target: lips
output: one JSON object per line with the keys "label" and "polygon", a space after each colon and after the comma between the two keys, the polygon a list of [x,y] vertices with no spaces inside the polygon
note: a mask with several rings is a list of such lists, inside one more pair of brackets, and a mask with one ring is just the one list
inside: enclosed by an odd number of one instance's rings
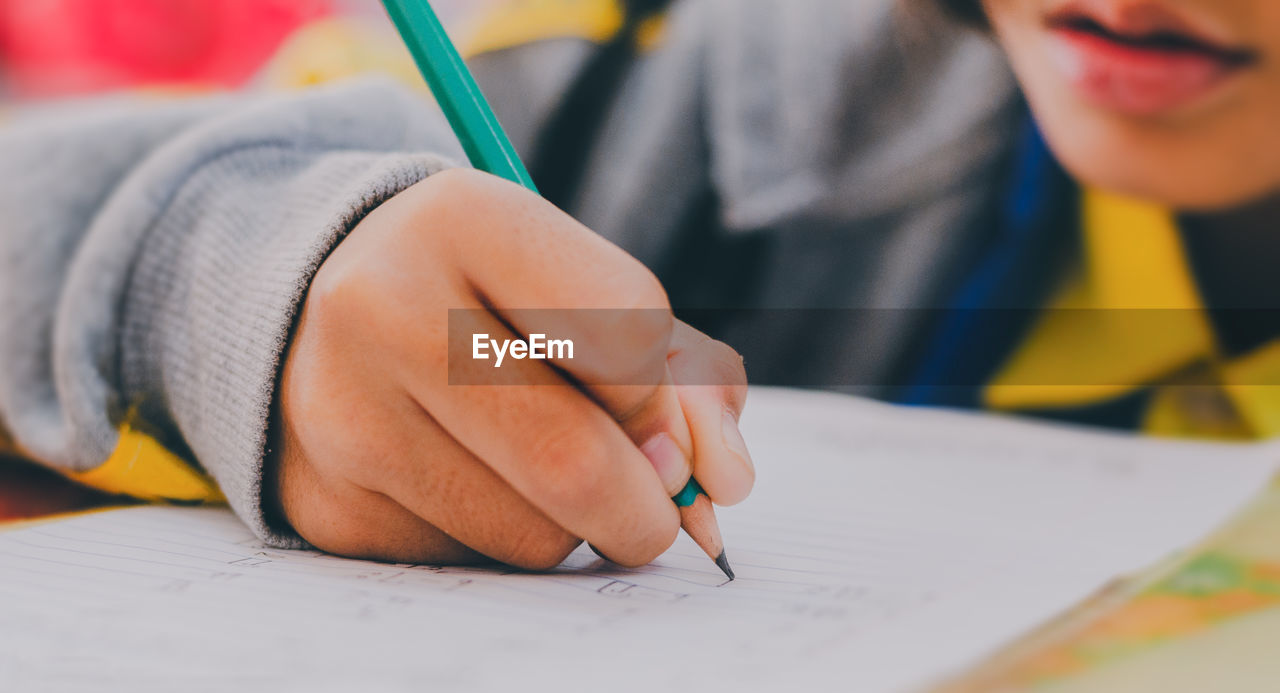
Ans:
{"label": "lips", "polygon": [[1211,32],[1156,3],[1096,0],[1071,2],[1049,15],[1046,22],[1052,38],[1052,54],[1056,64],[1085,99],[1097,106],[1133,116],[1152,116],[1172,112],[1206,99],[1234,77],[1259,61],[1257,53],[1213,36]]}

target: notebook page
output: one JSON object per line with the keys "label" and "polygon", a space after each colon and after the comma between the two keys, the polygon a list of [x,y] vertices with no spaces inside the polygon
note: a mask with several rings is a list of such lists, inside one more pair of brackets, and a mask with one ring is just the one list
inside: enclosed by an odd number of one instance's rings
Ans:
{"label": "notebook page", "polygon": [[743,425],[760,471],[757,491],[743,507],[722,510],[720,519],[739,580],[729,583],[685,537],[655,564],[639,570],[618,569],[581,548],[558,570],[539,575],[490,570],[377,564],[261,546],[227,510],[149,507],[88,515],[0,534],[0,681],[63,690],[547,690],[603,685],[613,690],[689,689],[774,691],[797,686],[858,691],[911,690],[949,675],[1070,606],[1118,576],[1142,568],[1204,535],[1263,486],[1273,470],[1270,449],[1152,442],[964,415],[900,409],[837,396],[763,390],[754,393]]}

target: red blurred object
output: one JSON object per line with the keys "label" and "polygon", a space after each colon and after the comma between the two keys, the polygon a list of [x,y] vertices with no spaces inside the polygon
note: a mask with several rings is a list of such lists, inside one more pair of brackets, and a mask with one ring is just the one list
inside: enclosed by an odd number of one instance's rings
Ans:
{"label": "red blurred object", "polygon": [[20,97],[40,97],[72,94],[143,85],[238,86],[255,74],[288,35],[302,25],[333,13],[333,0],[1,0],[0,5],[0,53],[8,89]]}

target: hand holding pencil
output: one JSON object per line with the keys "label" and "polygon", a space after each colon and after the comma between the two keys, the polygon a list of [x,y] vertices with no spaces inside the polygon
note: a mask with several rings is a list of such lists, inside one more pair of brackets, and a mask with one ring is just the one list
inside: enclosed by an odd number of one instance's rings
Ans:
{"label": "hand holding pencil", "polygon": [[[536,195],[530,188],[478,171],[462,169],[438,172],[381,204],[360,222],[322,265],[312,283],[283,368],[266,490],[284,520],[319,549],[345,555],[401,562],[452,564],[496,560],[534,570],[556,566],[585,539],[607,558],[626,566],[647,564],[670,547],[682,523],[729,574],[711,505],[739,503],[750,492],[755,473],[736,423],[747,393],[741,360],[732,349],[673,319],[663,288],[642,264]],[[500,372],[518,385],[485,385],[492,366],[450,359],[450,316],[459,310],[491,337],[517,338],[531,334],[526,315],[512,305],[565,309],[558,330],[583,344],[582,358],[563,363],[513,361]],[[641,319],[623,322],[598,320],[600,310],[640,308]],[[520,162],[506,145],[489,152],[514,167]],[[506,178],[519,181],[518,168],[506,169]]]}
{"label": "hand holding pencil", "polygon": [[[461,57],[449,38],[428,0],[384,0],[384,5],[408,47],[473,164],[479,169],[522,185],[536,193],[537,188]],[[735,578],[727,560],[722,538],[708,497],[699,483],[690,477],[672,498],[680,510],[683,526],[730,580]],[[693,452],[689,445],[678,446],[670,435],[645,433],[648,442],[641,448],[652,461],[659,455],[666,457]],[[736,445],[749,462],[745,446],[739,435]],[[669,421],[667,427],[685,429]],[[656,396],[662,397],[663,387]]]}

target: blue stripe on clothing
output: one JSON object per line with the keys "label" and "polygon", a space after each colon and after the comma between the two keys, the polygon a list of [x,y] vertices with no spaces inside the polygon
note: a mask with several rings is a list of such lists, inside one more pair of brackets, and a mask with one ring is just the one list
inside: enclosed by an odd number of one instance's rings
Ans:
{"label": "blue stripe on clothing", "polygon": [[1058,164],[1029,116],[1016,151],[1008,192],[997,214],[997,232],[987,253],[957,293],[940,320],[934,339],[927,345],[915,375],[897,400],[904,404],[979,408],[983,386],[1012,350],[1052,288],[1078,217],[1076,186]]}

